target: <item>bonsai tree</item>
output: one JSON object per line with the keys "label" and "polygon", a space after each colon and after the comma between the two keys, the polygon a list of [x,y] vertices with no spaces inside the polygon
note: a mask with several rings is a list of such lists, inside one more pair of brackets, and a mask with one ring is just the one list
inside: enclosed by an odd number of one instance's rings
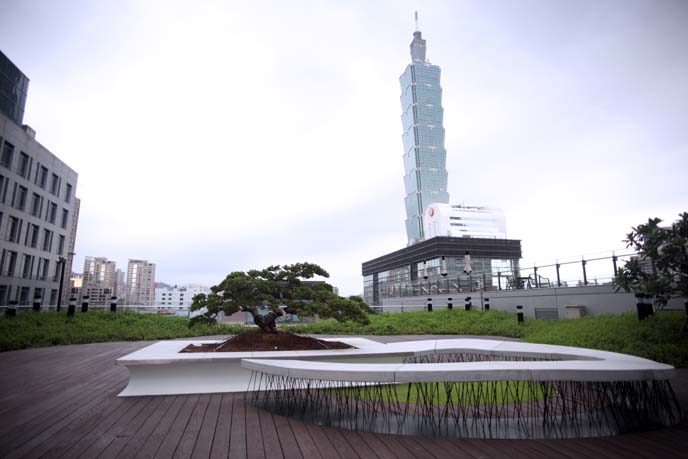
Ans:
{"label": "bonsai tree", "polygon": [[211,287],[211,293],[194,295],[191,311],[205,310],[204,313],[191,319],[191,323],[214,323],[220,310],[227,316],[239,311],[249,312],[252,316],[255,324],[264,332],[273,333],[277,331],[275,322],[278,317],[285,314],[298,314],[302,316],[313,316],[317,314],[321,319],[333,318],[339,321],[350,320],[361,323],[368,323],[368,307],[359,297],[343,298],[334,293],[332,286],[323,281],[307,281],[317,275],[326,278],[330,275],[320,266],[310,263],[297,263],[292,265],[271,266],[261,270],[240,271],[232,272],[218,285]]}
{"label": "bonsai tree", "polygon": [[640,296],[654,298],[655,304],[659,307],[665,306],[672,297],[679,297],[688,298],[688,211],[678,215],[679,219],[669,226],[659,226],[662,220],[658,218],[649,219],[647,223],[639,225],[630,232],[625,240],[627,247],[632,248],[637,251],[638,255],[627,262],[617,272],[613,283],[618,287]]}

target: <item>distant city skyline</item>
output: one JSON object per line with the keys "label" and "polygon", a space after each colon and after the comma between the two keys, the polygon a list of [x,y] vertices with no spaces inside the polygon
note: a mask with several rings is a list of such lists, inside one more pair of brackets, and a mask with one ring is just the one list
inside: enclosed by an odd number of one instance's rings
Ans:
{"label": "distant city skyline", "polygon": [[23,121],[36,131],[36,139],[78,173],[79,217],[74,266],[82,266],[85,255],[105,256],[123,266],[131,256],[156,261],[158,277],[168,283],[218,284],[229,272],[302,261],[317,262],[331,273],[330,282],[346,295],[361,292],[361,263],[406,245],[402,147],[398,76],[408,60],[408,42],[414,30],[413,11],[420,11],[419,28],[430,45],[431,61],[441,64],[449,194],[454,204],[481,205],[503,209],[510,238],[521,239],[525,264],[622,248],[626,232],[653,216],[673,222],[688,204],[685,172],[688,168],[688,57],[688,2],[677,0],[548,1],[488,2],[279,2],[89,1],[5,0],[0,7],[0,48],[31,80]]}

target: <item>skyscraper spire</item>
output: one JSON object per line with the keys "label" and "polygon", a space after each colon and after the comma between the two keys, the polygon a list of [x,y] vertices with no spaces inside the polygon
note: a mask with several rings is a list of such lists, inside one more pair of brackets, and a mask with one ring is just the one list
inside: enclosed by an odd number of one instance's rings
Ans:
{"label": "skyscraper spire", "polygon": [[419,30],[418,23],[418,13],[419,12],[415,11],[415,31],[417,31]]}
{"label": "skyscraper spire", "polygon": [[425,63],[426,59],[426,40],[422,38],[421,32],[417,30],[413,34],[414,38],[410,45],[410,50],[412,59],[412,63]]}

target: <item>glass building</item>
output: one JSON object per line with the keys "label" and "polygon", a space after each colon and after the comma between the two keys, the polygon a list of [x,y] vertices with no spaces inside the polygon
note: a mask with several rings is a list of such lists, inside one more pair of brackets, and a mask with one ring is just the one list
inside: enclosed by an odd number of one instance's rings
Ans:
{"label": "glass building", "polygon": [[420,31],[415,31],[410,47],[412,61],[400,77],[401,95],[404,156],[403,157],[405,174],[404,179],[405,190],[406,228],[409,245],[425,239],[423,217],[426,208],[433,203],[449,203],[447,188],[446,151],[444,145],[443,109],[441,104],[442,94],[440,83],[440,67],[426,62],[426,41],[422,37]]}
{"label": "glass building", "polygon": [[5,54],[0,51],[0,112],[12,120],[18,125],[22,125],[23,121],[24,111],[27,95],[29,80],[9,59]]}

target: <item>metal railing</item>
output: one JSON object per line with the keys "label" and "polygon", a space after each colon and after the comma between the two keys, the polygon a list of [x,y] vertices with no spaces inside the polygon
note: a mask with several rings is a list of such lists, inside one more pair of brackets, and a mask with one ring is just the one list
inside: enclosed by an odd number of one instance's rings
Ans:
{"label": "metal railing", "polygon": [[382,280],[378,282],[378,299],[472,292],[576,287],[611,284],[617,270],[624,262],[635,256],[635,252],[625,250],[575,257],[570,257],[552,262],[532,263],[521,260],[518,269],[508,270],[483,270],[451,276],[434,275],[426,279],[420,278],[416,280],[403,282]]}

